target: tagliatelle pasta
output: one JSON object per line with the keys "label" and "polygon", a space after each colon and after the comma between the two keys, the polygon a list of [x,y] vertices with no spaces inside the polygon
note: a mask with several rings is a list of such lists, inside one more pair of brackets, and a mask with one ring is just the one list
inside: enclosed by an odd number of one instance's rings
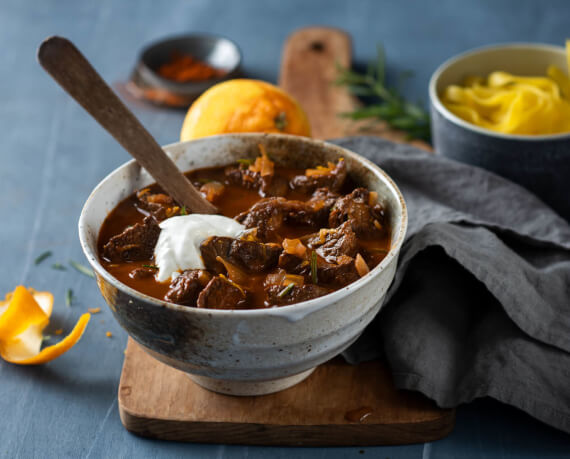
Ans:
{"label": "tagliatelle pasta", "polygon": [[[538,77],[517,76],[501,71],[492,72],[486,79],[474,76],[468,77],[464,82],[463,86],[451,85],[446,88],[441,96],[442,103],[455,115],[475,125],[498,132],[509,134],[536,135],[544,135],[570,132],[570,80],[567,74],[556,66],[550,66],[545,77]],[[567,53],[570,66],[570,41],[567,41]]]}

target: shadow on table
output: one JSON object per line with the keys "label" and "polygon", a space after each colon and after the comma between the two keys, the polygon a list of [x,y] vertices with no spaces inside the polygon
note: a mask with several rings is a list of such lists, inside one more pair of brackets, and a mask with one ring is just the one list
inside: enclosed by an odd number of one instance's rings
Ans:
{"label": "shadow on table", "polygon": [[118,386],[118,378],[99,379],[80,374],[71,370],[67,371],[60,368],[54,368],[48,365],[39,366],[18,366],[14,365],[11,369],[12,374],[24,381],[33,378],[43,391],[50,393],[44,395],[65,395],[66,398],[81,397],[88,396],[90,400],[96,403],[100,400],[104,404],[108,404],[109,394],[116,394]]}
{"label": "shadow on table", "polygon": [[518,409],[505,405],[491,399],[482,399],[461,407],[457,410],[456,427],[450,436],[440,441],[431,444],[432,457],[456,457],[459,451],[468,452],[479,451],[481,458],[508,457],[556,458],[569,457],[570,451],[570,434],[560,431],[538,421]]}

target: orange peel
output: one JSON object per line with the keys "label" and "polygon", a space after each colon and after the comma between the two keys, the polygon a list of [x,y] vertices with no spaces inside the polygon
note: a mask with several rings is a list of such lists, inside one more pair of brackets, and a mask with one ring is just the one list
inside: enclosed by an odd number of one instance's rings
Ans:
{"label": "orange peel", "polygon": [[42,332],[49,323],[49,319],[53,310],[53,295],[49,292],[38,292],[32,289],[28,289],[19,285],[13,292],[7,294],[5,300],[0,302],[0,356],[5,360],[12,363],[24,365],[34,365],[46,363],[58,357],[67,351],[79,341],[90,319],[90,314],[88,313],[82,315],[69,335],[56,344],[46,347],[40,351],[43,339]]}

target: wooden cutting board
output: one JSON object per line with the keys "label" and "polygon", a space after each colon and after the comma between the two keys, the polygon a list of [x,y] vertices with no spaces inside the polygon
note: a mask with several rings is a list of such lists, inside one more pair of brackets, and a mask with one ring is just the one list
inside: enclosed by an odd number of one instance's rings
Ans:
{"label": "wooden cutting board", "polygon": [[[255,397],[233,397],[210,392],[193,383],[186,374],[162,364],[148,355],[133,340],[129,339],[118,394],[120,418],[128,430],[139,435],[169,440],[199,442],[267,445],[300,445],[309,446],[401,444],[432,441],[447,435],[453,428],[455,411],[439,409],[421,394],[395,390],[387,366],[379,360],[354,366],[348,365],[339,358],[322,365],[306,380],[295,386],[279,393]],[[350,110],[358,103],[343,89],[333,85],[336,73],[335,61],[346,66],[351,62],[351,46],[349,37],[340,30],[316,27],[298,30],[289,37],[283,52],[280,85],[299,100],[308,113],[315,138],[330,138],[359,133],[362,125],[337,117],[338,113]],[[374,133],[398,141],[403,141],[403,135],[380,126]],[[419,141],[418,146],[430,148]]]}

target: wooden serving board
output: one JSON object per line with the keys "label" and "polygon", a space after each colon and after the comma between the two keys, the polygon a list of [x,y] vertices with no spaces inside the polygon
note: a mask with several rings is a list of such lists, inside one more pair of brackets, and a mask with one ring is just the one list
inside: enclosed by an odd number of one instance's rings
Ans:
{"label": "wooden serving board", "polygon": [[326,27],[310,27],[297,30],[288,39],[283,49],[279,85],[296,99],[306,111],[311,124],[313,137],[321,139],[330,139],[354,135],[375,135],[397,142],[406,142],[423,149],[431,151],[431,147],[421,140],[406,141],[406,135],[400,131],[390,129],[385,123],[377,122],[371,126],[369,121],[353,121],[338,115],[354,110],[359,104],[356,98],[349,94],[346,88],[334,84],[337,74],[337,64],[345,68],[350,67],[352,59],[351,42],[350,37],[342,30]]}
{"label": "wooden serving board", "polygon": [[[162,364],[148,355],[129,338],[121,377],[118,397],[121,420],[128,430],[140,435],[168,440],[265,445],[300,445],[311,446],[400,444],[433,441],[447,435],[454,426],[455,411],[439,409],[429,400],[417,393],[398,391],[394,388],[388,369],[382,361],[376,361],[353,366],[345,363],[339,358],[322,365],[306,380],[295,386],[279,393],[255,397],[237,397],[212,393],[195,384],[186,374]],[[280,85],[297,99],[307,112],[313,129],[313,137],[330,138],[359,133],[361,125],[338,117],[339,112],[351,110],[357,103],[344,89],[332,85],[336,75],[335,61],[346,66],[351,62],[351,46],[349,37],[338,29],[312,27],[298,30],[289,37],[283,52]],[[403,141],[402,134],[380,126],[375,133],[392,140]],[[418,146],[430,148],[419,141]]]}
{"label": "wooden serving board", "polygon": [[125,427],[133,433],[167,440],[264,445],[300,445],[307,446],[403,444],[430,441],[443,437],[451,431],[454,421],[454,410],[439,410],[429,400],[417,393],[395,391],[387,367],[378,361],[352,366],[338,358],[318,367],[310,377],[292,388],[271,395],[242,397],[217,394],[199,387],[184,373],[167,366],[151,357],[130,338],[127,347],[118,395],[120,416]]}

